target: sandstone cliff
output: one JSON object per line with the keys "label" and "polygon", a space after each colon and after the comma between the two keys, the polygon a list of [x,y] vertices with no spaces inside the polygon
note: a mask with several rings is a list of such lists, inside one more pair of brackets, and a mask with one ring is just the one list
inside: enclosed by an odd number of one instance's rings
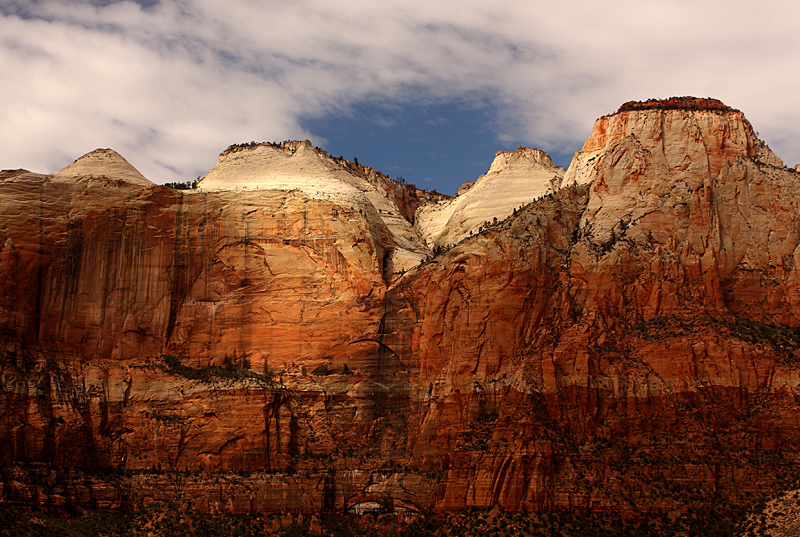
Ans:
{"label": "sandstone cliff", "polygon": [[251,144],[231,147],[221,154],[216,166],[199,180],[197,187],[199,191],[261,190],[299,191],[314,199],[327,200],[363,215],[379,238],[379,243],[388,245],[386,264],[387,277],[391,278],[419,264],[430,252],[413,226],[414,212],[430,200],[439,198],[410,186],[401,185],[367,167],[355,165],[342,159],[333,158],[305,141],[279,144]]}
{"label": "sandstone cliff", "polygon": [[[229,150],[193,193],[136,185],[100,176],[67,181],[16,170],[0,175],[0,327],[2,331],[0,452],[4,503],[62,507],[77,503],[123,509],[171,499],[213,512],[315,511],[352,509],[441,510],[497,505],[510,510],[600,511],[633,517],[648,512],[690,512],[721,505],[734,509],[797,478],[800,434],[797,430],[800,212],[795,198],[800,174],[785,167],[756,136],[741,113],[712,100],[681,100],[626,104],[615,114],[600,119],[562,180],[547,158],[532,149],[500,154],[488,174],[459,196],[467,219],[425,218],[427,196],[299,143]],[[406,248],[399,237],[408,228],[383,217],[383,205],[452,249],[402,273],[386,277],[387,252]],[[540,188],[517,214],[521,199],[495,199],[491,185],[504,179]]]}
{"label": "sandstone cliff", "polygon": [[[510,509],[546,509],[554,505],[636,511],[644,505],[669,510],[687,503],[661,488],[679,485],[699,495],[721,494],[732,503],[748,500],[743,489],[757,490],[780,477],[795,475],[797,460],[788,454],[799,439],[792,425],[797,384],[797,268],[799,213],[795,196],[800,175],[779,165],[739,113],[661,108],[650,113],[629,110],[598,120],[584,152],[578,154],[565,179],[568,185],[552,197],[532,205],[512,220],[458,246],[433,264],[411,275],[389,292],[400,322],[390,344],[401,355],[419,356],[420,375],[431,383],[434,401],[422,418],[421,448],[441,444],[443,453],[461,447],[446,463],[449,471],[442,505],[452,508],[499,503]],[[663,125],[693,123],[696,137],[669,136]],[[658,124],[662,143],[653,142],[651,129],[627,128],[635,119],[643,125]],[[781,469],[753,462],[764,449]],[[583,175],[587,150],[594,151],[590,174]],[[711,153],[736,142],[741,152]]]}

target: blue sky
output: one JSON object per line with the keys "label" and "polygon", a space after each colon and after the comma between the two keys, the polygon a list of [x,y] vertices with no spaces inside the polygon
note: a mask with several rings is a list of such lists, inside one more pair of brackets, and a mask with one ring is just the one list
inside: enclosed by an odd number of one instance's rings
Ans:
{"label": "blue sky", "polygon": [[113,147],[154,182],[191,180],[213,167],[218,153],[233,142],[308,139],[335,156],[353,157],[391,176],[448,193],[485,172],[496,151],[527,145],[545,150],[563,167],[587,136],[596,117],[613,111],[625,101],[678,95],[713,96],[745,113],[761,136],[788,165],[800,162],[800,107],[795,91],[800,85],[799,3],[786,1],[609,0],[605,2],[482,1],[360,0],[321,1],[211,0],[0,0],[0,169],[21,167],[40,172],[53,172],[97,147]]}
{"label": "blue sky", "polygon": [[[372,166],[393,178],[401,177],[427,190],[433,189],[453,195],[464,181],[472,181],[486,172],[498,150],[512,149],[525,144],[523,139],[499,139],[495,124],[497,112],[490,103],[459,102],[439,103],[407,103],[399,104],[366,102],[357,104],[346,112],[301,120],[301,125],[318,137],[317,144],[334,156],[340,156]],[[567,167],[573,154],[579,147],[570,152],[553,154],[553,159],[560,158],[557,164]]]}

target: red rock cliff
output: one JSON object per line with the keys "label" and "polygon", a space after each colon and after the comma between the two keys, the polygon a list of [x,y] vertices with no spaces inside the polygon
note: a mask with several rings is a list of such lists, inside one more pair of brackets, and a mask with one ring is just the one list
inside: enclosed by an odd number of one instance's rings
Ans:
{"label": "red rock cliff", "polygon": [[559,189],[395,280],[383,278],[384,251],[396,247],[380,223],[354,209],[292,190],[214,191],[187,194],[99,179],[61,181],[22,172],[5,172],[2,184],[2,378],[3,499],[8,503],[60,506],[74,501],[109,507],[133,507],[163,499],[181,500],[210,511],[338,510],[374,502],[386,509],[453,509],[500,504],[506,509],[604,511],[633,516],[647,511],[689,511],[715,505],[742,506],[797,476],[798,310],[798,252],[800,217],[794,194],[800,175],[781,166],[739,112],[722,107],[652,105],[623,107],[617,114],[599,119]]}

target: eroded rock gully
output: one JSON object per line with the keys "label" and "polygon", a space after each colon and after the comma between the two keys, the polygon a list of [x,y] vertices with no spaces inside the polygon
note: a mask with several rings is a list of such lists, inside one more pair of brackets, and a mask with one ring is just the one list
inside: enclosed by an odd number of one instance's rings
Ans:
{"label": "eroded rock gully", "polygon": [[183,192],[90,174],[75,178],[6,171],[0,183],[0,328],[2,332],[0,448],[3,503],[63,508],[76,504],[133,509],[154,501],[177,501],[210,512],[318,511],[368,508],[420,511],[499,505],[508,510],[606,511],[631,516],[651,512],[689,512],[713,505],[742,506],[798,477],[798,365],[800,290],[798,284],[799,174],[783,165],[756,136],[740,112],[696,102],[628,107],[601,119],[559,184],[531,186],[547,194],[411,269],[386,278],[387,251],[424,252],[420,237],[397,238],[416,223],[401,210],[410,227],[377,219],[357,193],[350,205],[299,188],[259,188],[260,175],[248,170],[249,189],[228,189],[223,181],[200,192]]}

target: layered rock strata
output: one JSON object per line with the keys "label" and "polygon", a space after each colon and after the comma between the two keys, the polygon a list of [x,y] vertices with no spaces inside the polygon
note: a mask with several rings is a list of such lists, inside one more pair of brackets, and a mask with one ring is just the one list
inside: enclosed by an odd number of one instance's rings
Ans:
{"label": "layered rock strata", "polygon": [[[94,177],[69,182],[16,170],[0,176],[2,370],[0,374],[2,497],[6,503],[64,508],[77,504],[134,509],[153,501],[173,501],[212,511],[446,510],[495,505],[511,510],[599,511],[627,517],[743,505],[797,478],[800,322],[798,274],[800,214],[795,197],[800,177],[770,153],[741,114],[713,101],[680,99],[627,105],[599,120],[559,186],[549,182],[537,199],[394,280],[383,277],[387,249],[398,248],[394,230],[359,205],[301,189],[213,187],[226,168],[205,176],[201,191],[187,193]],[[464,197],[493,176],[491,170]]]}

